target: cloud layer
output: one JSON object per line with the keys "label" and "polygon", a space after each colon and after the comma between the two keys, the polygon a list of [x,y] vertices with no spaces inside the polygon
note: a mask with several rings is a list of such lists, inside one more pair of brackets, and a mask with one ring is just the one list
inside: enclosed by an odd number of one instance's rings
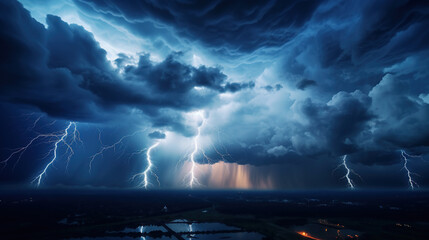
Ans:
{"label": "cloud layer", "polygon": [[[47,28],[30,17],[29,13],[16,1],[4,1],[2,5],[2,41],[8,48],[1,64],[3,73],[2,88],[2,99],[9,102],[29,104],[54,117],[70,120],[85,121],[101,121],[107,115],[124,114],[133,109],[138,109],[153,121],[153,125],[170,127],[183,125],[180,119],[180,112],[199,109],[209,106],[215,102],[219,93],[236,92],[254,87],[252,82],[246,83],[227,82],[227,77],[219,68],[202,66],[197,68],[183,63],[180,59],[181,53],[172,52],[163,62],[155,63],[150,60],[148,54],[141,55],[137,66],[122,65],[114,69],[106,57],[106,52],[94,39],[93,35],[80,26],[66,23],[56,16],[48,15],[46,19]],[[114,62],[123,64],[128,56],[122,54]],[[178,117],[162,114],[164,110],[173,112]],[[185,127],[173,127],[177,130]]]}
{"label": "cloud layer", "polygon": [[[429,7],[425,1],[342,1],[338,0],[316,1],[250,1],[245,4],[227,0],[182,2],[86,0],[72,1],[78,17],[91,28],[65,22],[60,16],[47,15],[45,25],[33,19],[20,3],[8,0],[0,2],[0,43],[7,47],[1,59],[0,99],[3,103],[32,106],[56,119],[101,123],[137,119],[153,128],[148,138],[168,140],[169,132],[189,138],[194,136],[201,120],[190,117],[194,111],[204,111],[206,120],[201,130],[202,144],[211,160],[255,165],[288,164],[315,166],[323,162],[327,165],[335,164],[340,156],[347,154],[353,164],[364,166],[384,166],[398,164],[401,159],[398,151],[402,149],[425,156],[429,154],[429,33],[426,29],[429,24]],[[112,60],[107,57],[116,43],[126,49],[125,43],[94,34],[102,29],[110,33],[126,32],[141,50],[129,49]],[[206,163],[202,155],[196,161]],[[101,44],[113,47],[104,49]]]}

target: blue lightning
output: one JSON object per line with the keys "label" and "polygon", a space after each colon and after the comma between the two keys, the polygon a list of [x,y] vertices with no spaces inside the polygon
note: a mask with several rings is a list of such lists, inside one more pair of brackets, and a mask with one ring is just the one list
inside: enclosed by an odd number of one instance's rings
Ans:
{"label": "blue lightning", "polygon": [[[185,181],[187,181],[186,185],[190,188],[192,188],[196,185],[201,185],[196,175],[196,172],[198,164],[196,161],[196,157],[199,152],[205,160],[209,163],[220,161],[228,162],[226,160],[233,158],[227,151],[225,146],[220,142],[221,146],[226,153],[222,153],[216,147],[214,143],[210,143],[213,150],[220,158],[218,159],[212,159],[205,151],[200,145],[201,129],[206,125],[206,120],[204,116],[203,111],[197,111],[197,115],[201,120],[197,128],[197,133],[193,139],[193,149],[191,153],[185,155],[183,159],[189,161],[191,166],[188,172],[185,177]],[[219,133],[218,129],[218,141],[220,141]]]}
{"label": "blue lightning", "polygon": [[27,129],[28,130],[33,130],[36,126],[42,117],[43,116],[40,116],[37,118],[36,119],[33,123],[32,126]]}
{"label": "blue lightning", "polygon": [[205,151],[203,148],[199,148],[204,159],[206,159],[207,162],[211,164],[211,163],[219,161],[227,162],[229,160],[227,159],[232,159],[231,155],[228,153],[224,145],[220,142],[221,147],[223,148],[226,153],[224,153],[220,152],[216,146],[212,143],[210,143],[211,146],[213,150],[220,158],[216,159],[212,159]]}
{"label": "blue lightning", "polygon": [[30,146],[34,145],[34,144],[37,140],[42,139],[48,138],[47,143],[49,143],[53,140],[50,139],[53,138],[57,137],[57,134],[53,133],[48,133],[50,134],[40,134],[30,140],[27,145],[24,146],[19,148],[11,149],[13,152],[5,159],[0,162],[3,166],[2,168],[4,169],[7,165],[10,160],[16,155],[17,156],[17,160],[14,165],[16,166],[20,160],[22,156]]}
{"label": "blue lightning", "polygon": [[121,144],[123,144],[123,141],[127,138],[135,136],[135,135],[144,131],[146,130],[140,130],[138,131],[131,133],[133,134],[126,135],[122,137],[116,142],[110,145],[104,145],[101,140],[101,132],[99,132],[99,140],[102,146],[98,153],[93,154],[95,155],[90,156],[89,168],[89,172],[91,173],[92,167],[92,165],[95,159],[100,156],[101,157],[103,157],[104,152],[108,150],[113,149],[113,151],[116,151],[116,147]]}
{"label": "blue lightning", "polygon": [[135,175],[130,179],[133,180],[137,178],[142,178],[142,180],[138,187],[143,187],[146,189],[147,189],[150,183],[148,176],[149,173],[153,174],[155,177],[158,183],[159,184],[160,184],[158,176],[152,171],[153,165],[151,157],[151,151],[159,145],[160,143],[161,142],[157,141],[147,149],[146,154],[146,159],[147,165],[144,171]]}
{"label": "blue lightning", "polygon": [[401,169],[405,169],[407,173],[408,181],[411,189],[414,190],[415,186],[419,187],[419,185],[412,179],[412,175],[418,175],[410,171],[407,165],[409,160],[407,157],[417,158],[421,158],[421,156],[411,155],[407,153],[403,150],[401,150],[401,154],[404,161],[403,168]]}
{"label": "blue lightning", "polygon": [[67,144],[65,141],[64,144],[66,144],[67,148],[66,155],[69,151],[70,152],[67,158],[66,166],[65,168],[67,173],[68,171],[68,169],[71,158],[74,154],[74,152],[71,146],[72,145],[78,142],[83,145],[83,142],[80,137],[80,133],[77,128],[77,124],[75,122],[71,122],[73,126],[73,130],[72,139],[70,142],[70,144]]}
{"label": "blue lightning", "polygon": [[[74,153],[73,148],[72,150],[71,144],[76,141],[76,138],[80,140],[78,131],[77,130],[76,123],[74,122],[69,122],[69,123],[62,134],[60,135],[61,137],[55,142],[54,147],[51,151],[53,151],[53,156],[51,160],[45,167],[41,173],[35,178],[31,182],[31,183],[35,183],[36,182],[37,187],[39,187],[41,183],[42,178],[47,175],[47,171],[53,164],[57,158],[57,152],[59,143],[63,143],[67,147],[67,151],[71,151],[70,152],[67,162],[67,165],[71,157]],[[71,143],[66,143],[66,139],[69,134],[69,130],[72,126],[73,125],[74,126],[73,131],[73,138]]]}
{"label": "blue lightning", "polygon": [[189,181],[188,186],[191,188],[193,188],[194,184],[199,184],[199,182],[196,176],[195,175],[196,164],[195,159],[195,155],[198,153],[199,149],[199,140],[201,132],[201,128],[204,124],[205,123],[205,119],[201,111],[198,112],[198,113],[202,120],[202,123],[198,126],[197,131],[197,135],[193,138],[194,148],[191,154],[190,155],[191,168],[189,172]]}
{"label": "blue lightning", "polygon": [[[68,126],[67,126],[66,130],[59,132],[54,132],[43,134],[39,134],[32,138],[25,146],[13,149],[11,154],[5,159],[0,162],[3,166],[3,170],[7,166],[8,162],[15,158],[16,158],[14,165],[14,169],[21,159],[24,153],[31,147],[35,145],[43,144],[47,144],[54,143],[54,149],[49,150],[43,158],[45,158],[51,154],[54,151],[55,156],[57,148],[59,142],[63,142],[67,147],[66,154],[69,153],[67,160],[67,164],[68,164],[74,152],[71,146],[74,143],[78,141],[81,142],[80,135],[74,122],[69,122]],[[73,134],[73,138],[71,142],[67,143],[64,138],[67,136],[67,132],[72,125],[74,126]],[[39,120],[36,120],[34,125],[36,125]]]}
{"label": "blue lightning", "polygon": [[342,159],[342,163],[337,166],[334,170],[335,172],[339,167],[343,166],[346,170],[346,174],[341,178],[346,178],[348,185],[349,188],[351,189],[355,189],[355,186],[353,180],[352,180],[350,175],[353,174],[361,178],[361,176],[348,167],[346,160],[347,159],[347,155],[344,155]]}
{"label": "blue lightning", "polygon": [[57,121],[58,120],[53,120],[53,121],[42,126],[40,127],[42,128],[54,125]]}
{"label": "blue lightning", "polygon": [[355,188],[353,183],[351,179],[350,178],[350,172],[351,172],[347,165],[346,160],[347,155],[344,155],[343,159],[343,163],[342,164],[345,168],[347,171],[346,175],[345,176],[348,182],[349,187],[353,189]]}

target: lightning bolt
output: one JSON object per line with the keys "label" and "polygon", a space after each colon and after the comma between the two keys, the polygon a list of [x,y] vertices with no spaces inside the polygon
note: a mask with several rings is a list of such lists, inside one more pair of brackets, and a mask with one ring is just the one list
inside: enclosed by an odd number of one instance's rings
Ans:
{"label": "lightning bolt", "polygon": [[[23,154],[32,146],[41,144],[45,144],[54,143],[54,149],[52,149],[42,158],[46,158],[49,155],[54,151],[56,155],[57,146],[59,142],[64,142],[68,148],[66,153],[70,153],[68,158],[68,162],[69,161],[74,152],[70,145],[77,141],[81,142],[80,135],[76,127],[76,123],[70,121],[68,125],[64,131],[47,133],[45,134],[39,134],[32,138],[25,146],[13,149],[11,149],[11,154],[5,159],[0,162],[3,165],[2,170],[6,167],[9,161],[11,161],[15,156],[17,160],[16,160],[14,164],[14,169],[21,159]],[[73,125],[74,127],[73,136],[73,140],[69,143],[65,142],[64,139],[66,137],[68,129]]]}
{"label": "lightning bolt", "polygon": [[[199,182],[195,175],[196,164],[195,159],[195,155],[198,153],[199,149],[199,145],[198,143],[201,132],[201,128],[204,124],[205,123],[205,119],[201,111],[198,112],[198,113],[202,120],[202,123],[198,126],[197,131],[197,135],[193,138],[194,148],[191,154],[190,153],[191,168],[188,175],[189,175],[189,181],[188,186],[191,188],[193,188],[194,184],[199,184]],[[206,156],[204,152],[203,154],[205,156]]]}
{"label": "lightning bolt", "polygon": [[27,128],[28,131],[33,130],[36,126],[42,117],[43,116],[38,116],[40,117],[36,118],[31,127]]}
{"label": "lightning bolt", "polygon": [[226,148],[219,139],[220,139],[219,134],[220,134],[218,129],[218,140],[221,146],[226,153],[223,153],[220,151],[218,149],[212,141],[210,144],[213,150],[221,158],[217,159],[212,159],[205,151],[200,145],[199,140],[200,142],[201,131],[202,127],[204,127],[206,120],[203,114],[203,111],[198,111],[197,114],[201,118],[201,122],[197,129],[197,133],[193,139],[193,149],[191,153],[186,154],[182,159],[189,161],[191,166],[189,170],[188,174],[186,174],[185,181],[187,181],[187,186],[192,188],[196,185],[201,185],[197,177],[196,176],[196,172],[198,164],[195,160],[198,153],[201,153],[203,159],[204,159],[209,163],[220,161],[226,162],[233,157],[227,152]]}
{"label": "lightning bolt", "polygon": [[40,134],[30,140],[27,145],[24,146],[19,148],[11,149],[13,152],[5,159],[0,162],[3,166],[2,168],[4,169],[7,165],[10,160],[13,159],[14,156],[17,156],[17,160],[14,165],[15,166],[17,165],[20,160],[22,156],[30,146],[34,145],[34,144],[37,140],[42,139],[48,138],[47,143],[49,143],[52,141],[51,138],[55,138],[59,136],[55,133],[50,133],[48,134]]}
{"label": "lightning bolt", "polygon": [[228,153],[226,149],[223,145],[224,144],[220,143],[222,148],[223,148],[226,153],[224,153],[220,152],[216,146],[212,143],[210,143],[211,146],[213,150],[220,158],[216,159],[211,158],[205,151],[203,148],[199,148],[204,159],[206,159],[207,162],[211,164],[211,163],[219,161],[227,162],[228,160],[232,158],[230,154]]}
{"label": "lightning bolt", "polygon": [[[55,136],[60,137],[57,141],[55,141],[54,147],[48,154],[52,151],[53,153],[54,154],[52,158],[48,163],[40,174],[30,182],[32,183],[36,183],[38,188],[40,185],[41,181],[44,176],[46,176],[47,170],[53,165],[57,158],[57,154],[58,146],[61,142],[62,143],[67,147],[67,149],[66,153],[70,152],[67,161],[67,165],[71,158],[71,157],[74,153],[74,152],[71,146],[77,139],[80,141],[79,133],[77,130],[76,123],[74,122],[69,122],[69,123],[62,134]],[[66,140],[66,139],[69,134],[69,130],[73,125],[73,137],[71,142],[69,144]],[[29,145],[35,139],[40,136],[41,135],[39,135],[30,142]]]}
{"label": "lightning bolt", "polygon": [[346,169],[346,174],[341,178],[345,178],[347,181],[348,185],[350,189],[355,189],[355,186],[353,180],[351,178],[351,174],[353,174],[357,176],[362,179],[361,176],[348,167],[346,159],[347,159],[347,155],[344,155],[342,159],[342,163],[337,166],[334,170],[335,171],[342,166]]}
{"label": "lightning bolt", "polygon": [[151,155],[151,151],[159,145],[160,143],[161,142],[157,141],[147,149],[146,154],[146,159],[147,165],[144,171],[140,173],[134,175],[131,179],[131,180],[135,180],[137,178],[142,178],[142,180],[138,187],[143,187],[146,189],[147,189],[150,183],[149,181],[148,174],[150,173],[154,175],[158,183],[159,184],[160,184],[158,176],[152,171],[153,164],[152,163]]}
{"label": "lightning bolt", "polygon": [[108,150],[113,149],[115,152],[117,146],[123,143],[123,141],[127,138],[132,137],[146,130],[140,130],[133,133],[122,137],[116,142],[110,145],[104,145],[101,140],[101,132],[99,132],[99,140],[102,146],[98,152],[91,156],[90,157],[89,167],[89,171],[90,173],[92,169],[92,165],[95,159],[100,156],[103,157],[104,152]]}
{"label": "lightning bolt", "polygon": [[42,128],[49,127],[53,125],[57,122],[57,120],[53,120],[53,121],[44,125],[39,128]]}
{"label": "lightning bolt", "polygon": [[71,147],[73,144],[78,142],[83,145],[83,142],[81,138],[80,137],[80,133],[77,128],[77,124],[75,122],[71,122],[73,126],[72,141],[71,139],[70,144],[67,144],[65,141],[66,147],[67,145],[66,155],[69,151],[70,153],[67,158],[66,167],[66,172],[68,172],[68,169],[71,158],[74,154],[74,152],[72,148]]}
{"label": "lightning bolt", "polygon": [[407,157],[417,158],[421,158],[421,156],[411,155],[407,153],[403,150],[401,150],[401,154],[404,161],[403,168],[401,168],[406,170],[409,184],[412,190],[414,190],[415,186],[419,187],[419,185],[412,179],[412,175],[416,175],[419,176],[417,174],[410,171],[407,165],[409,160]]}

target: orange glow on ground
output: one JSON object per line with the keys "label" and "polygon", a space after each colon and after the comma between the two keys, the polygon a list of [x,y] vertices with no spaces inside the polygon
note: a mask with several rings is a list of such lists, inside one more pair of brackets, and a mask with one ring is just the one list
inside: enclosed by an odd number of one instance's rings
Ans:
{"label": "orange glow on ground", "polygon": [[306,232],[297,232],[298,234],[304,237],[311,239],[317,240],[321,240],[321,239],[314,237],[310,235]]}

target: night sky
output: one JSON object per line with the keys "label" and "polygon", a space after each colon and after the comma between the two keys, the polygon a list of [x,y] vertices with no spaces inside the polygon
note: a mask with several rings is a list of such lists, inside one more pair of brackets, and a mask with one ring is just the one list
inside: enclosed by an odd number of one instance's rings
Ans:
{"label": "night sky", "polygon": [[[149,166],[147,155],[151,158],[153,166],[147,173],[149,189],[171,189],[191,187],[193,164],[195,180],[192,187],[198,189],[284,189],[295,190],[318,189],[348,189],[346,166],[357,174],[349,173],[356,189],[383,188],[420,189],[429,187],[429,7],[428,1],[339,1],[335,0],[321,1],[241,1],[219,0],[210,1],[104,0],[19,0],[1,0],[0,5],[1,76],[0,81],[0,186],[37,186],[36,178],[46,169],[39,187],[63,187],[144,188],[142,174]],[[30,143],[26,151],[14,152]],[[407,168],[411,173],[414,182],[409,182]],[[346,155],[346,165],[340,165]]]}

